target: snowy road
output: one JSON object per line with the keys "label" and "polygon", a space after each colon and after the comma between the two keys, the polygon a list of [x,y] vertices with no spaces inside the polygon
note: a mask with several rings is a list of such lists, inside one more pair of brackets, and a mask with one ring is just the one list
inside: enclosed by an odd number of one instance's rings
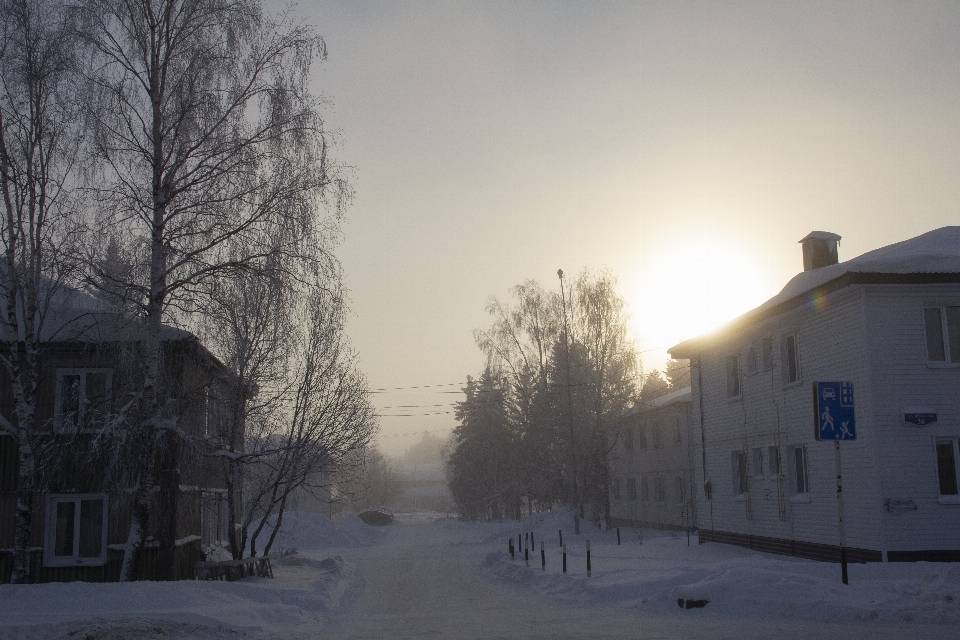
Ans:
{"label": "snowy road", "polygon": [[[178,638],[267,640],[544,638],[635,639],[750,639],[836,638],[862,640],[957,638],[960,625],[960,565],[928,564],[851,565],[851,585],[840,585],[836,565],[765,555],[719,544],[687,545],[685,537],[658,532],[624,532],[624,544],[617,546],[615,533],[592,530],[580,537],[564,534],[570,550],[568,575],[561,572],[556,528],[570,525],[562,514],[536,515],[525,523],[469,524],[428,516],[405,516],[389,527],[369,528],[353,516],[334,522],[313,514],[290,514],[294,530],[278,538],[278,547],[299,551],[274,560],[275,579],[251,578],[232,583],[187,581],[175,583],[0,585],[0,640],[167,640]],[[539,569],[538,554],[531,554],[531,567],[507,555],[507,537],[533,528],[548,545],[546,572]],[[705,609],[684,610],[676,606],[677,597],[711,600]],[[583,550],[587,536],[593,541],[593,576],[586,576]]]}
{"label": "snowy road", "polygon": [[[444,536],[429,522],[400,522],[389,530],[388,538],[375,548],[357,549],[357,592],[315,637],[360,639],[401,638],[579,638],[601,639],[714,638],[758,639],[817,638],[871,639],[900,638],[956,638],[956,627],[911,624],[883,625],[855,621],[845,624],[798,620],[769,619],[760,610],[755,617],[724,617],[697,610],[649,611],[621,603],[607,607],[588,597],[550,597],[533,586],[492,580],[490,574],[480,570],[488,556],[505,550],[506,543],[495,547],[490,535],[464,540],[464,536]],[[520,570],[539,573],[539,565]],[[522,568],[522,560],[513,562]]]}

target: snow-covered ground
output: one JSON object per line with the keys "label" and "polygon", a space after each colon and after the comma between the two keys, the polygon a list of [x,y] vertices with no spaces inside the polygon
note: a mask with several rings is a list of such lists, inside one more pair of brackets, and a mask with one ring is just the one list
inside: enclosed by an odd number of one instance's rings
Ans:
{"label": "snow-covered ground", "polygon": [[[274,579],[249,578],[235,583],[205,582],[94,584],[0,585],[0,638],[113,640],[123,638],[738,638],[957,638],[960,625],[960,565],[931,563],[850,565],[850,585],[841,585],[839,566],[764,554],[713,543],[700,546],[682,534],[622,529],[619,547],[614,533],[586,527],[578,538],[566,513],[534,515],[524,523],[468,524],[430,514],[401,515],[393,526],[372,529],[353,516],[334,522],[313,514],[295,514],[288,521],[293,529],[276,541],[279,548],[298,552],[274,560]],[[508,537],[534,530],[538,546],[526,566],[522,550],[512,560],[508,553]],[[568,548],[568,574],[562,574],[557,529],[563,529]],[[710,600],[703,609],[680,609],[679,598]],[[592,575],[586,576],[584,547],[591,541]],[[540,569],[540,541],[546,550],[547,570]]]}

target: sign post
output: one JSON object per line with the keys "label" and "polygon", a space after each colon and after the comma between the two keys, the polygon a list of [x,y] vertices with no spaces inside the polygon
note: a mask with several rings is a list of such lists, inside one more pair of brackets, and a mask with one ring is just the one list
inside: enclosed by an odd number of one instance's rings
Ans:
{"label": "sign post", "polygon": [[817,440],[834,440],[836,471],[836,488],[838,504],[839,538],[841,574],[843,584],[848,584],[848,572],[846,552],[842,486],[842,472],[840,440],[856,440],[855,412],[853,386],[852,382],[813,382],[814,399],[815,435]]}

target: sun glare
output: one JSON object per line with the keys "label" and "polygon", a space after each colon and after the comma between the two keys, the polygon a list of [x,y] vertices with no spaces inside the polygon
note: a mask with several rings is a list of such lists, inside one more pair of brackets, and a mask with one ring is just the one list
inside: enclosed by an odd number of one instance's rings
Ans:
{"label": "sun glare", "polygon": [[634,284],[629,293],[635,331],[639,335],[643,352],[654,351],[653,358],[643,358],[659,369],[659,359],[666,357],[666,348],[686,339],[711,331],[760,304],[778,290],[757,254],[746,244],[716,235],[688,243],[677,243],[647,255],[639,264],[639,273],[633,278]]}

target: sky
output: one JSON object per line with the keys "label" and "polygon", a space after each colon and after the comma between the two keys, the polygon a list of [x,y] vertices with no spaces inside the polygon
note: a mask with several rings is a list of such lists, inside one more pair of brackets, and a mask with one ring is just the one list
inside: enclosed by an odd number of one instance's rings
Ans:
{"label": "sky", "polygon": [[485,308],[491,296],[508,300],[510,287],[531,278],[558,289],[557,268],[572,276],[587,268],[615,273],[629,306],[645,372],[663,366],[669,346],[722,324],[773,296],[802,268],[799,240],[814,229],[839,233],[841,260],[960,221],[960,2],[426,2],[314,0],[295,9],[324,36],[329,58],[313,71],[314,90],[324,96],[326,126],[337,135],[336,159],[351,167],[354,194],[337,254],[343,265],[353,313],[347,329],[381,416],[380,446],[388,455],[401,453],[428,431],[440,435],[456,426],[451,406],[468,374],[476,376],[485,364],[472,333],[491,324]]}

